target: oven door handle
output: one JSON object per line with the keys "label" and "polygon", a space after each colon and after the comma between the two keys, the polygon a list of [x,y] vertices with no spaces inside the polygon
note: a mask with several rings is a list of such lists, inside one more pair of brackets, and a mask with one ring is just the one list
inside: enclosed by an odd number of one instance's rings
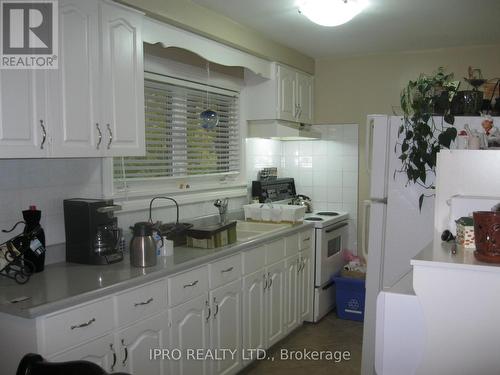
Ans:
{"label": "oven door handle", "polygon": [[325,233],[331,233],[331,232],[339,229],[344,227],[348,225],[348,223],[346,222],[329,229],[325,230]]}

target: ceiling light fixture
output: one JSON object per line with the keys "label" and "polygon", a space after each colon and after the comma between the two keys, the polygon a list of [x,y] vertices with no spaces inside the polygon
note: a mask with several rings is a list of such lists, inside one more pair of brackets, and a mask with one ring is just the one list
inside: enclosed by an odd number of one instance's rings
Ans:
{"label": "ceiling light fixture", "polygon": [[303,0],[299,2],[299,13],[304,14],[308,19],[317,24],[324,26],[337,26],[348,22],[364,10],[368,5],[368,0]]}

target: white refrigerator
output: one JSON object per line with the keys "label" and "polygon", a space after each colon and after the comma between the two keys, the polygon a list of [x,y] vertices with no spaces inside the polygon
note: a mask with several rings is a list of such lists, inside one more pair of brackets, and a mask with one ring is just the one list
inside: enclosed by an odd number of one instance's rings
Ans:
{"label": "white refrigerator", "polygon": [[[365,151],[367,159],[368,172],[370,176],[370,199],[364,202],[361,248],[367,262],[365,311],[362,356],[362,375],[374,375],[375,350],[376,300],[379,292],[384,288],[390,287],[411,270],[410,259],[432,241],[434,230],[434,191],[408,182],[406,174],[397,172],[401,167],[401,162],[398,158],[401,149],[398,143],[398,130],[403,120],[400,116],[370,115],[367,120],[367,142]],[[481,117],[456,117],[454,127],[462,130],[465,123],[469,124],[471,129],[481,129]],[[424,199],[421,211],[419,207],[419,198],[422,193],[431,196]],[[427,177],[427,183],[433,183],[434,176],[430,172]],[[443,121],[441,117],[435,118],[436,122]]]}

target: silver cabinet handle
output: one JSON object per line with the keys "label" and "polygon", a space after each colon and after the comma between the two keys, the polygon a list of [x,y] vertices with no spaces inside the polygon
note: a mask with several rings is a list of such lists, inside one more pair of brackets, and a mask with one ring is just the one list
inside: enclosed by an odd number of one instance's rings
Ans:
{"label": "silver cabinet handle", "polygon": [[264,292],[268,287],[268,281],[265,274],[263,276],[265,284],[264,285]]}
{"label": "silver cabinet handle", "polygon": [[184,285],[183,288],[192,287],[196,285],[197,285],[198,281],[199,280],[196,280],[192,282],[192,283]]}
{"label": "silver cabinet handle", "polygon": [[299,267],[299,272],[301,272],[305,267],[305,259],[303,259],[302,258],[301,263]]}
{"label": "silver cabinet handle", "polygon": [[111,129],[110,124],[107,124],[106,126],[109,133],[109,140],[107,145],[107,149],[110,149],[113,139],[113,134]]}
{"label": "silver cabinet handle", "polygon": [[268,288],[272,288],[271,287],[273,283],[273,280],[270,273],[268,273],[268,278],[270,281]]}
{"label": "silver cabinet handle", "polygon": [[302,109],[300,104],[298,104],[298,113],[296,117],[300,117],[302,113]]}
{"label": "silver cabinet handle", "polygon": [[146,301],[144,302],[134,303],[134,307],[145,305],[146,305],[152,302],[154,300],[152,297],[150,298]]}
{"label": "silver cabinet handle", "polygon": [[299,257],[297,260],[297,273],[300,273],[301,269],[300,266],[301,268],[301,260]]}
{"label": "silver cabinet handle", "polygon": [[97,320],[94,318],[93,318],[88,321],[88,322],[77,325],[73,325],[70,327],[72,331],[73,330],[77,328],[81,328],[86,327],[90,325]]}
{"label": "silver cabinet handle", "polygon": [[111,371],[114,371],[114,368],[116,364],[117,358],[117,356],[112,343],[111,345],[110,343],[110,349],[112,352],[113,358],[113,362],[110,368]]}
{"label": "silver cabinet handle", "polygon": [[98,123],[96,123],[96,127],[98,134],[98,142],[96,146],[96,149],[99,149],[102,142],[102,133],[101,131]]}
{"label": "silver cabinet handle", "polygon": [[298,108],[299,108],[298,104],[295,104],[295,108],[294,117],[298,117]]}
{"label": "silver cabinet handle", "polygon": [[219,306],[217,302],[215,296],[213,300],[214,301],[216,310],[215,311],[213,318],[215,319],[219,311]]}
{"label": "silver cabinet handle", "polygon": [[122,365],[125,366],[126,364],[126,362],[128,358],[128,349],[124,342],[124,339],[121,339],[121,343],[124,348],[124,358],[122,362]]}
{"label": "silver cabinet handle", "polygon": [[303,242],[309,241],[310,239],[310,237],[306,237],[308,238],[303,239]]}
{"label": "silver cabinet handle", "polygon": [[211,310],[209,305],[209,301],[206,301],[206,305],[208,309],[208,316],[206,318],[206,322],[208,322],[210,318],[211,314]]}
{"label": "silver cabinet handle", "polygon": [[234,267],[230,267],[224,270],[221,270],[221,273],[225,273],[230,272],[234,269]]}
{"label": "silver cabinet handle", "polygon": [[46,128],[45,128],[43,120],[40,120],[40,125],[42,132],[42,143],[41,141],[40,149],[44,150],[44,143],[45,145],[47,135]]}

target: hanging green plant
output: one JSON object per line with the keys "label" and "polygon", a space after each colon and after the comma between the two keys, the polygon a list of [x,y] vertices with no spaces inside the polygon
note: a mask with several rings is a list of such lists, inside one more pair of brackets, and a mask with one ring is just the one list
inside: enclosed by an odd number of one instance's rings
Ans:
{"label": "hanging green plant", "polygon": [[[450,114],[450,103],[458,89],[459,81],[453,81],[453,73],[446,74],[444,68],[440,67],[434,75],[429,76],[422,74],[414,81],[410,81],[401,94],[401,105],[404,115],[403,123],[398,130],[400,158],[402,166],[399,172],[406,174],[409,183],[417,184],[427,189],[434,189],[433,184],[428,182],[428,172],[435,173],[437,154],[441,148],[449,148],[457,135],[457,130],[452,126],[454,122],[454,116]],[[426,194],[422,194],[419,198],[419,208],[421,208]],[[433,116],[443,116],[438,120]],[[396,146],[396,152],[398,152],[398,146]]]}

